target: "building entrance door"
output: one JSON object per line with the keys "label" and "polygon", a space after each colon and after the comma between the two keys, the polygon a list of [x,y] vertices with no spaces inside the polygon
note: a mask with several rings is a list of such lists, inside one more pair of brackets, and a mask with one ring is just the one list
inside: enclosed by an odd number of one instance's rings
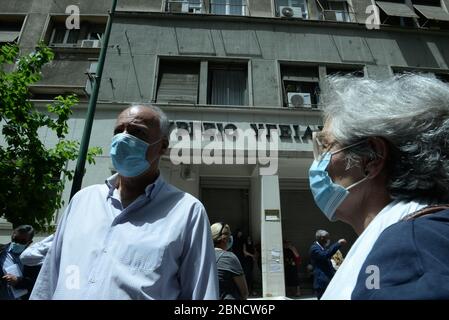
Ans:
{"label": "building entrance door", "polygon": [[248,189],[215,188],[214,188],[201,188],[201,199],[205,207],[211,224],[218,222],[224,222],[230,225],[231,230],[234,236],[236,233],[237,229],[239,229],[245,234],[249,234],[250,230],[248,191]]}

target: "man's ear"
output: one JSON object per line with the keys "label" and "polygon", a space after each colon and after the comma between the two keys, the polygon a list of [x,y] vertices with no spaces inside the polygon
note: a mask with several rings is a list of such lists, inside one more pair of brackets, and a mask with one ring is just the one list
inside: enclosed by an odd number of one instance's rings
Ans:
{"label": "man's ear", "polygon": [[161,146],[159,154],[160,154],[160,156],[164,155],[167,151],[169,146],[169,141],[167,137],[163,137],[161,142]]}
{"label": "man's ear", "polygon": [[374,138],[369,138],[368,143],[376,155],[371,159],[364,159],[364,174],[370,178],[376,178],[379,174],[383,172],[386,166],[386,161],[388,157],[388,144],[386,140],[382,138],[378,137],[372,137]]}

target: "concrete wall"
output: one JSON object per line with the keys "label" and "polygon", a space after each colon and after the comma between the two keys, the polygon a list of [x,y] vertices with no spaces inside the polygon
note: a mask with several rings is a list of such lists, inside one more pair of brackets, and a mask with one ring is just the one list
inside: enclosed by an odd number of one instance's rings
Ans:
{"label": "concrete wall", "polygon": [[[279,61],[286,61],[365,64],[368,76],[379,78],[390,76],[389,65],[447,69],[449,65],[449,33],[433,33],[422,31],[408,31],[366,30],[364,26],[352,25],[286,21],[279,18],[250,20],[240,17],[219,17],[199,15],[169,16],[160,13],[164,0],[119,0],[117,10],[154,13],[150,15],[117,16],[113,27],[100,96],[101,101],[150,101],[154,96],[154,83],[157,66],[157,55],[180,56],[205,56],[209,58],[247,59],[250,63],[251,96],[249,100],[254,106],[282,106],[279,73]],[[68,5],[78,5],[81,14],[106,15],[111,5],[111,0],[102,0],[93,2],[65,0],[32,0],[14,1],[0,0],[1,13],[22,13],[27,15],[20,43],[22,53],[31,52],[44,33],[49,14],[64,14]],[[74,52],[71,57],[57,55],[56,61],[43,70],[44,79],[41,84],[82,85],[87,79],[85,72],[89,64],[87,55]],[[252,16],[272,18],[273,0],[249,0],[248,5]],[[366,7],[371,4],[371,0],[350,0],[360,24],[366,21]],[[309,7],[312,15],[315,4],[311,1]],[[98,56],[98,52],[89,57]]]}
{"label": "concrete wall", "polygon": [[367,66],[368,75],[375,77],[390,76],[389,66],[395,66],[446,69],[449,64],[449,35],[442,33],[408,32],[376,30],[371,32],[362,27],[345,27],[337,28],[324,25],[313,26],[302,23],[287,23],[278,20],[271,23],[247,23],[203,17],[199,19],[160,19],[156,16],[127,17],[122,15],[116,18],[112,31],[100,99],[106,101],[149,101],[154,95],[155,81],[158,56],[190,57],[199,55],[206,59],[213,60],[219,58],[238,59],[246,59],[251,62],[251,74],[254,106],[281,106],[281,96],[278,66],[279,61],[313,62],[324,64],[354,64]]}
{"label": "concrete wall", "polygon": [[144,11],[151,11],[160,12],[165,2],[164,0],[118,0],[117,7],[117,11],[133,11],[137,12]]}

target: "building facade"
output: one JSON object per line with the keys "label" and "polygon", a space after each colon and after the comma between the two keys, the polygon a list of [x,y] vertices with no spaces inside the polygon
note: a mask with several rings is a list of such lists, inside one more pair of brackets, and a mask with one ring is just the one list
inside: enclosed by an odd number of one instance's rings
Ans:
{"label": "building facade", "polygon": [[[382,1],[360,0],[186,0],[119,0],[112,26],[90,145],[103,147],[103,156],[98,157],[95,166],[88,166],[83,186],[100,183],[115,171],[108,156],[115,118],[121,110],[133,103],[152,103],[163,109],[171,120],[171,151],[160,161],[161,171],[167,181],[201,199],[207,210],[211,222],[224,221],[230,224],[232,230],[240,229],[261,245],[261,285],[264,297],[285,296],[282,240],[291,240],[303,257],[300,273],[306,287],[310,282],[307,277],[308,251],[317,229],[327,229],[337,239],[344,237],[353,243],[356,237],[349,227],[340,223],[330,224],[315,205],[308,184],[308,169],[312,161],[311,135],[322,128],[321,112],[319,105],[320,81],[327,75],[352,73],[360,77],[383,78],[407,71],[432,73],[444,80],[449,80],[449,0],[398,0]],[[42,106],[57,94],[76,93],[81,97],[70,121],[70,138],[81,140],[88,99],[110,6],[112,1],[67,1],[33,0],[16,2],[0,0],[0,42],[18,41],[23,52],[32,51],[38,41],[44,41],[54,49],[57,58],[44,69],[44,79],[32,88],[34,101]],[[79,28],[67,29],[65,22],[78,9],[80,16]],[[248,135],[245,145],[225,144],[237,132]],[[57,138],[42,130],[42,137],[49,146],[56,142]],[[263,150],[263,139],[275,142],[276,150]],[[3,236],[9,236],[8,225],[3,222]],[[68,181],[64,197],[67,202],[71,185]],[[184,163],[177,163],[181,146]]]}

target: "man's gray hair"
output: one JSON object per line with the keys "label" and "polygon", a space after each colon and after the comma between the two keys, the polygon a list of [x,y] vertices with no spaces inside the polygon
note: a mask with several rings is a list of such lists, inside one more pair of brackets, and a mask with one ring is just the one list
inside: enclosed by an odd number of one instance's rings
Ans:
{"label": "man's gray hair", "polygon": [[[389,157],[387,161],[389,180],[387,186],[392,197],[396,199],[428,199],[445,203],[449,201],[449,85],[437,79],[434,75],[414,74],[407,73],[384,80],[363,79],[352,76],[329,76],[322,85],[321,103],[324,110],[325,119],[330,121],[330,131],[343,147],[370,137],[380,137],[385,139],[389,146]],[[348,167],[351,162],[358,163],[363,156],[376,157],[376,153],[366,143],[348,150]]]}
{"label": "man's gray hair", "polygon": [[168,139],[170,126],[169,120],[167,116],[163,110],[158,107],[151,104],[141,103],[136,103],[131,105],[131,107],[142,106],[148,108],[149,108],[155,112],[158,116],[160,125],[160,130],[163,137],[167,137]]}
{"label": "man's gray hair", "polygon": [[321,240],[321,238],[329,236],[329,232],[328,232],[325,230],[317,230],[315,236],[316,240]]}

